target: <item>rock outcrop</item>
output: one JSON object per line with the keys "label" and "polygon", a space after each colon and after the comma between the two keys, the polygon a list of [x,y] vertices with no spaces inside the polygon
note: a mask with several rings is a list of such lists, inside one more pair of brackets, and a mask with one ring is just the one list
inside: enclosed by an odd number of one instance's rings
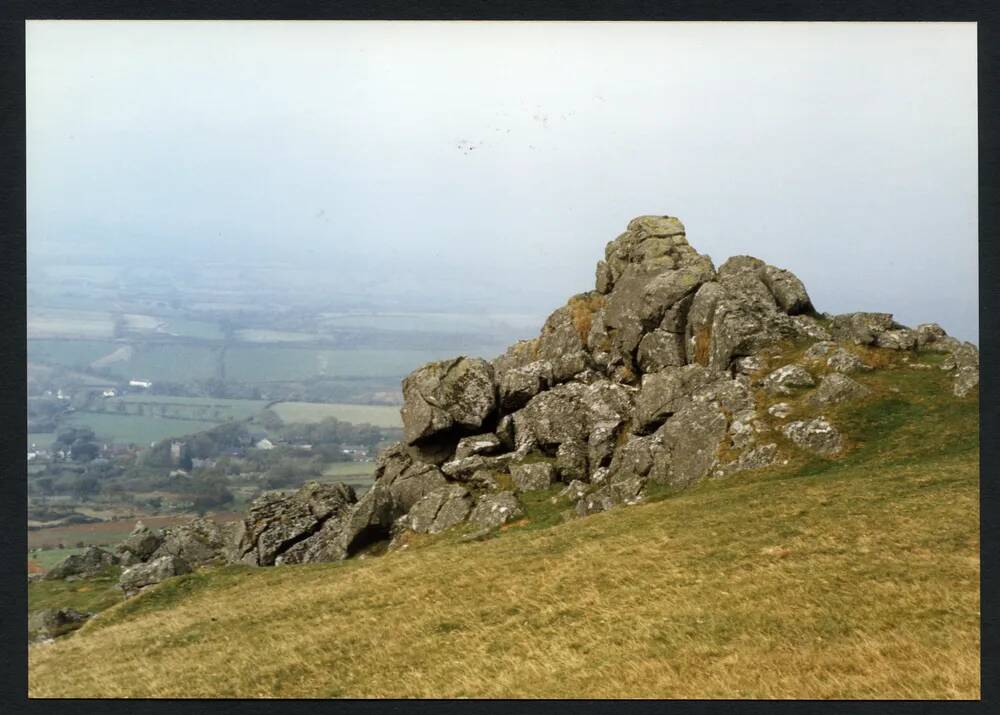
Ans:
{"label": "rock outcrop", "polygon": [[526,495],[542,490],[580,516],[642,501],[657,484],[683,488],[700,480],[768,466],[797,453],[833,458],[851,447],[835,423],[837,405],[870,397],[864,376],[878,364],[877,351],[938,351],[946,355],[941,368],[953,372],[956,396],[972,395],[978,383],[979,359],[975,346],[952,339],[935,323],[909,328],[894,322],[892,314],[867,312],[831,316],[817,313],[802,281],[791,272],[750,256],[734,256],[718,267],[688,244],[683,223],[670,216],[639,216],[624,233],[608,244],[596,270],[594,290],[575,295],[549,316],[535,339],[520,341],[492,361],[463,356],[422,366],[403,379],[403,440],[383,451],[377,461],[373,485],[359,500],[349,487],[308,484],[290,496],[270,495],[257,499],[232,535],[206,521],[159,533],[139,526],[116,553],[129,568],[128,593],[163,575],[220,559],[261,566],[344,559],[376,549],[399,547],[407,533],[432,534],[466,523],[473,531],[463,539],[478,540],[525,516]]}

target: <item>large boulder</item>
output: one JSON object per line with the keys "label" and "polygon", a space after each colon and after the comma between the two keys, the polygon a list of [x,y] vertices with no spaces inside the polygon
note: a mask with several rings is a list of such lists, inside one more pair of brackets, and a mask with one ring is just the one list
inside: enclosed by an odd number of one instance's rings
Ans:
{"label": "large boulder", "polygon": [[119,563],[119,558],[114,554],[96,546],[91,546],[84,553],[69,555],[45,574],[45,580],[74,580],[78,578],[86,578],[94,576]]}
{"label": "large boulder", "polygon": [[892,313],[858,312],[854,313],[837,315],[832,318],[831,332],[836,339],[850,341],[862,345],[875,345],[879,334],[892,329],[894,325]]}
{"label": "large boulder", "polygon": [[521,410],[514,414],[515,442],[520,450],[538,449],[554,454],[563,443],[586,444],[590,471],[605,465],[610,459],[617,437],[632,415],[635,389],[603,379],[588,384],[573,382],[560,385],[535,397]]}
{"label": "large boulder", "polygon": [[280,556],[297,544],[318,533],[329,519],[343,520],[357,500],[353,490],[349,485],[339,484],[332,485],[309,482],[292,495],[268,494],[258,498],[251,504],[237,537],[237,561],[252,565],[274,565]]}
{"label": "large boulder", "polygon": [[200,518],[183,525],[163,529],[161,544],[150,558],[156,558],[163,555],[173,555],[181,558],[192,566],[225,561],[234,545],[226,529],[210,519]]}
{"label": "large boulder", "polygon": [[635,422],[639,433],[649,432],[664,422],[667,418],[689,402],[692,396],[698,389],[724,378],[724,373],[698,365],[687,365],[680,368],[666,369],[659,372],[644,375],[636,403]]}
{"label": "large boulder", "polygon": [[126,597],[131,597],[150,586],[161,583],[169,578],[192,572],[191,566],[181,558],[168,554],[151,560],[145,563],[139,563],[124,570],[120,576],[118,586],[123,592]]}
{"label": "large boulder", "polygon": [[472,432],[481,428],[496,407],[496,392],[492,365],[479,358],[459,357],[455,359],[427,364],[411,373],[402,381],[404,404],[401,411],[405,441],[410,444],[453,430]]}
{"label": "large boulder", "polygon": [[688,485],[708,475],[717,462],[719,449],[727,435],[728,422],[722,407],[714,402],[692,402],[670,417],[657,431],[654,436],[653,462],[648,475],[653,482],[681,486]]}

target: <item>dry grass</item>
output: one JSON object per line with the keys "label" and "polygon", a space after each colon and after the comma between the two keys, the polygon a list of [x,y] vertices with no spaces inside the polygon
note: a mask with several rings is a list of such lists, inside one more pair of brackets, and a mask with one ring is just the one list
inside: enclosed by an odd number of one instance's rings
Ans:
{"label": "dry grass", "polygon": [[[955,460],[916,466],[890,474],[861,473],[790,481],[775,490],[752,482],[708,486],[659,503],[623,509],[542,531],[508,533],[492,542],[435,545],[364,562],[232,572],[203,577],[205,584],[169,606],[116,618],[121,606],[66,641],[30,652],[30,692],[33,697],[300,697],[979,698],[978,500],[973,465]],[[890,482],[900,492],[890,501],[878,493],[878,482]]]}
{"label": "dry grass", "polygon": [[567,304],[570,310],[574,327],[581,341],[586,344],[591,329],[594,314],[605,305],[605,296],[598,294],[582,294],[569,299]]}
{"label": "dry grass", "polygon": [[333,564],[256,569],[236,567],[174,579],[127,603],[115,606],[62,642],[29,650],[31,697],[188,697],[775,698],[974,699],[980,697],[978,403],[948,397],[948,376],[936,370],[895,370],[860,376],[876,393],[872,399],[835,415],[857,449],[839,461],[796,458],[788,466],[709,481],[678,494],[555,526],[560,504],[549,522],[535,514],[488,542],[459,543],[455,533],[417,539],[405,550],[379,558]]}
{"label": "dry grass", "polygon": [[694,360],[698,365],[707,366],[709,362],[709,354],[711,342],[711,329],[709,325],[704,325],[696,330],[694,335],[695,345],[695,351]]}

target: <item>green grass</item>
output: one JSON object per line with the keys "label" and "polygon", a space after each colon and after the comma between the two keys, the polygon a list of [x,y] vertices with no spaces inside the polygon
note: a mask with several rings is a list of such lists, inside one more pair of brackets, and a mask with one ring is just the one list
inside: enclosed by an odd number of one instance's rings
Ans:
{"label": "green grass", "polygon": [[270,407],[285,423],[314,423],[329,417],[356,424],[367,423],[374,426],[390,428],[402,426],[400,408],[396,406],[362,405],[331,403],[281,402]]}
{"label": "green grass", "polygon": [[28,607],[30,612],[48,608],[71,608],[82,611],[100,612],[122,601],[122,593],[114,589],[121,569],[113,567],[102,574],[91,578],[71,581],[57,580],[48,581],[44,580],[29,582],[28,587]]}
{"label": "green grass", "polygon": [[838,461],[815,460],[793,449],[785,465],[704,481],[687,490],[662,490],[643,504],[564,522],[566,504],[550,502],[555,490],[525,496],[525,517],[486,541],[463,543],[459,537],[470,527],[409,539],[406,548],[379,558],[265,569],[227,568],[172,580],[107,613],[62,642],[29,651],[31,697],[328,697],[966,699],[980,698],[979,502],[978,401],[952,397],[948,374],[900,367],[859,376],[874,392],[866,401],[824,412],[844,430],[852,450]]}

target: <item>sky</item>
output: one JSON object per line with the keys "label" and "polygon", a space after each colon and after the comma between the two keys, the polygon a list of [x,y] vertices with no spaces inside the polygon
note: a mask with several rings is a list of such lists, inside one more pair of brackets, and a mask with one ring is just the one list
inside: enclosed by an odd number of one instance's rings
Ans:
{"label": "sky", "polygon": [[978,343],[976,25],[972,23],[98,22],[30,21],[27,25],[28,256],[29,264],[79,254],[110,260],[127,255],[155,261],[172,254],[198,260],[277,260],[313,271],[317,292],[355,283],[377,290],[411,292],[485,312],[520,311],[545,315],[573,294],[593,288],[595,263],[632,217],[645,214],[673,215],[685,222],[689,243],[720,265],[730,255],[751,254],[798,274],[821,312],[885,311],[907,326],[936,320],[952,335]]}

